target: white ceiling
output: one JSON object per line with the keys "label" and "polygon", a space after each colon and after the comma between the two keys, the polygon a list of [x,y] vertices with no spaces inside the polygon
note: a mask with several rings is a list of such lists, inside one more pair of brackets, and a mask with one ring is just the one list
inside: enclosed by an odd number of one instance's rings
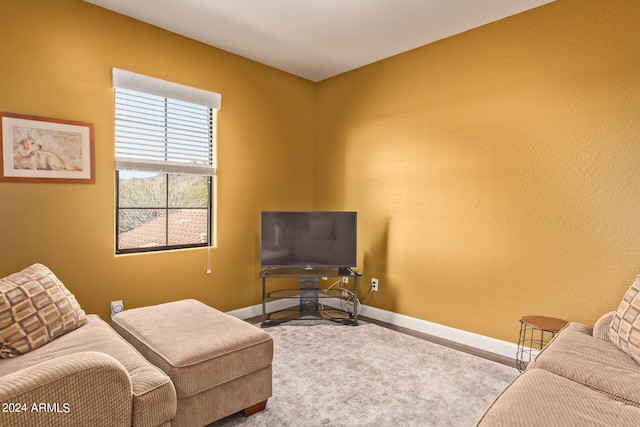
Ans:
{"label": "white ceiling", "polygon": [[555,0],[267,0],[83,0],[102,7],[313,81],[318,81],[527,10],[549,3]]}

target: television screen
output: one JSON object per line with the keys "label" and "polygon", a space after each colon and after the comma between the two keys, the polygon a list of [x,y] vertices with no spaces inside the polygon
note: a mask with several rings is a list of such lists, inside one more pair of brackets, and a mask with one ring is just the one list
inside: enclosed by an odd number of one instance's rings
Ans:
{"label": "television screen", "polygon": [[357,235],[357,212],[330,212],[326,211],[308,212],[263,211],[261,215],[260,248],[260,261],[261,267],[269,268],[276,267],[310,268],[317,267],[355,267],[357,255],[356,249]]}

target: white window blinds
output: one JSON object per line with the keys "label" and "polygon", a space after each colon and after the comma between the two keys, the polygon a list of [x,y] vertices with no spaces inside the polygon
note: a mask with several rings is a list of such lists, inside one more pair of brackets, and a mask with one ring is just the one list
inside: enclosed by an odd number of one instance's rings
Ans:
{"label": "white window blinds", "polygon": [[220,106],[221,98],[220,94],[178,84],[114,68],[113,73],[113,83],[115,90],[115,153],[117,170],[130,170],[188,174],[215,175],[216,169],[216,113]]}

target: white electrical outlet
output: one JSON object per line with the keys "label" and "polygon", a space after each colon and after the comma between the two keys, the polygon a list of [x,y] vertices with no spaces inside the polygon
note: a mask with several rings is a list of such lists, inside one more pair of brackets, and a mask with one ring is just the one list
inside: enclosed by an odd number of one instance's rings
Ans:
{"label": "white electrical outlet", "polygon": [[111,304],[111,317],[123,311],[124,307],[123,306],[123,301],[121,300],[117,301],[112,301]]}
{"label": "white electrical outlet", "polygon": [[372,291],[378,291],[378,279],[376,278],[372,278],[371,281],[371,287]]}
{"label": "white electrical outlet", "polygon": [[349,277],[347,276],[343,276],[342,281],[344,282],[342,283],[348,284],[349,282]]}

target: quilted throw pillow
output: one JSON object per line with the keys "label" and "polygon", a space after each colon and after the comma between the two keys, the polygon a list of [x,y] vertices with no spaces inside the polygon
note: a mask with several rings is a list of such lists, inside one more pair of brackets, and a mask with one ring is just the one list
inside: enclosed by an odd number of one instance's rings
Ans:
{"label": "quilted throw pillow", "polygon": [[48,268],[41,264],[35,264],[21,271],[0,279],[0,358],[11,358],[38,348],[58,337],[87,323],[86,315],[77,302],[73,295]]}
{"label": "quilted throw pillow", "polygon": [[611,342],[623,351],[631,356],[636,362],[640,363],[640,274],[636,278],[622,300],[615,314],[611,323],[609,338]]}

